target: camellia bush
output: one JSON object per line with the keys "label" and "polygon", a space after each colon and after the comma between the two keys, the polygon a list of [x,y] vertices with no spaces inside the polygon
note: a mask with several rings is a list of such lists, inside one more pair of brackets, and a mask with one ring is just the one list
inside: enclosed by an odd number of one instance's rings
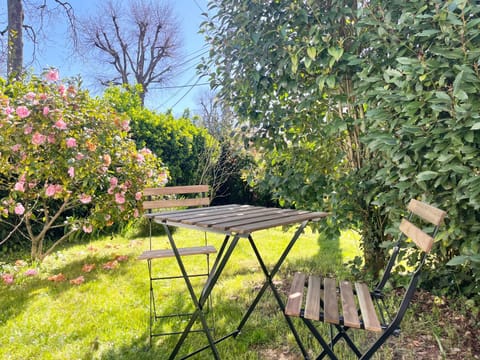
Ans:
{"label": "camellia bush", "polygon": [[[158,185],[166,180],[166,174],[159,159],[146,148],[138,150],[129,136],[129,119],[119,114],[103,99],[90,97],[87,91],[81,89],[79,81],[60,81],[57,70],[51,69],[44,74],[43,78],[32,76],[24,81],[7,82],[0,79],[0,194],[4,197],[0,200],[1,226],[9,228],[9,233],[1,242],[5,242],[14,232],[19,232],[31,242],[31,258],[42,261],[59,244],[78,232],[88,233],[140,215],[142,190],[147,185]],[[58,234],[48,248],[44,248],[46,237],[52,232]]]}

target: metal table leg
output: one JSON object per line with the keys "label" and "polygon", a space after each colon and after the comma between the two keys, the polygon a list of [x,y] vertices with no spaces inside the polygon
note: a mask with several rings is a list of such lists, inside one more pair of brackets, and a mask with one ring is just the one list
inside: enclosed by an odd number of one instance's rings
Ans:
{"label": "metal table leg", "polygon": [[196,309],[189,321],[174,349],[170,355],[169,359],[172,360],[175,358],[189,333],[195,321],[199,318],[208,340],[209,345],[183,357],[182,359],[187,358],[197,353],[206,349],[211,348],[215,359],[221,359],[215,344],[232,335],[229,335],[218,340],[214,340],[207,323],[203,312],[203,308],[215,285],[218,279],[229,259],[239,240],[240,236],[235,235],[229,246],[227,247],[230,237],[229,235],[226,236],[207,280],[199,298],[197,298],[176,245],[172,235],[165,223],[164,227],[184,279]]}
{"label": "metal table leg", "polygon": [[235,336],[239,334],[253,311],[262,297],[266,289],[270,287],[285,318],[289,327],[292,332],[301,351],[304,357],[308,359],[308,355],[290,318],[284,314],[285,306],[277,290],[274,285],[272,280],[280,268],[292,248],[307,225],[308,221],[304,221],[298,228],[277,262],[269,274],[269,272],[251,236],[247,237],[261,267],[266,279],[262,287],[253,302],[248,309],[238,326],[236,331]]}

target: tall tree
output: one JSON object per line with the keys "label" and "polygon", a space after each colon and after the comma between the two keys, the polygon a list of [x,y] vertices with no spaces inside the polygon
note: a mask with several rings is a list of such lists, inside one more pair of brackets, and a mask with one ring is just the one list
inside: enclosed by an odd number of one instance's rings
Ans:
{"label": "tall tree", "polygon": [[70,26],[71,38],[74,45],[76,44],[76,18],[72,7],[68,1],[56,0],[51,1],[45,0],[7,0],[7,23],[6,28],[0,31],[0,36],[7,36],[7,41],[2,43],[2,55],[6,54],[7,62],[7,77],[19,77],[23,72],[25,67],[24,44],[25,36],[32,45],[32,62],[36,58],[37,48],[41,47],[41,39],[45,37],[45,28],[51,22],[47,21],[57,18],[58,14],[64,14]]}
{"label": "tall tree", "polygon": [[153,85],[166,82],[174,70],[180,47],[179,34],[179,27],[171,7],[158,1],[136,0],[130,0],[125,3],[111,1],[101,2],[95,16],[91,16],[82,22],[83,49],[90,57],[93,49],[98,59],[109,67],[107,74],[100,77],[100,82],[104,85],[114,84],[131,85],[139,84],[144,88],[141,96],[142,104],[144,103],[146,94]]}

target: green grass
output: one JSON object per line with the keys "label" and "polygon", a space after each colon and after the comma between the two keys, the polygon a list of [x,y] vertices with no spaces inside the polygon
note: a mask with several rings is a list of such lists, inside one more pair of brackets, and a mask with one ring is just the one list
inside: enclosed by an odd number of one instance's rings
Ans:
{"label": "green grass", "polygon": [[[176,337],[155,337],[153,348],[148,347],[148,324],[149,304],[147,263],[136,259],[140,253],[148,248],[148,239],[129,240],[118,237],[68,247],[47,258],[38,268],[38,275],[30,277],[23,275],[29,266],[15,267],[11,264],[4,264],[0,273],[15,273],[15,282],[10,285],[0,284],[1,313],[0,318],[0,359],[165,359],[175,344]],[[300,353],[269,290],[237,339],[230,338],[217,346],[225,359],[290,359],[300,359]],[[255,295],[254,289],[262,285],[262,274],[247,240],[242,238],[213,294],[214,310],[208,316],[219,336],[234,329]],[[293,272],[299,270],[324,273],[336,270],[348,276],[348,269],[342,264],[360,254],[357,236],[349,231],[337,240],[320,240],[317,234],[307,231],[300,238],[275,280],[280,290],[285,290]],[[279,228],[254,234],[256,242],[267,264],[272,264],[292,236]],[[160,311],[167,311],[181,306],[187,308],[188,299],[183,283],[173,282],[157,287]],[[175,235],[181,247],[198,243],[199,233],[191,230],[180,230]],[[187,339],[182,354],[207,343],[203,334],[191,334]],[[166,273],[176,269],[176,263],[170,259],[155,261],[154,271]],[[112,270],[104,269],[103,265],[121,255],[129,257]],[[383,350],[377,359],[393,359],[394,342]],[[185,261],[190,271],[199,268],[199,258],[190,257]],[[318,349],[300,323],[296,321],[309,347]],[[219,249],[223,236],[208,234],[209,241]],[[168,245],[165,237],[154,238],[154,248],[164,247]],[[53,282],[47,278],[62,273],[67,281]],[[208,350],[193,358],[198,359],[212,359],[212,354]],[[83,275],[85,282],[76,286],[69,281]],[[85,264],[95,264],[95,269],[88,273],[81,270]],[[164,324],[162,330],[183,324],[177,321]]]}

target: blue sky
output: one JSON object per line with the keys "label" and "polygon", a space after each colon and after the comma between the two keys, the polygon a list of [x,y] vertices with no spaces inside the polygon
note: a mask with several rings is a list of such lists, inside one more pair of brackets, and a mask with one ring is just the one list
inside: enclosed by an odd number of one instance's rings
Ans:
{"label": "blue sky", "polygon": [[[201,57],[208,55],[208,48],[205,43],[202,35],[198,34],[200,23],[206,19],[201,14],[207,11],[208,0],[162,0],[169,2],[177,16],[180,27],[180,34],[184,46],[182,51],[185,55],[180,61],[185,63],[183,70],[174,76],[171,83],[166,85],[170,88],[157,90],[147,98],[146,107],[162,112],[171,108],[176,116],[180,116],[187,107],[196,114],[199,93],[208,90],[208,85],[199,85],[207,82],[207,79],[199,79],[195,69],[199,62]],[[80,75],[84,80],[85,87],[93,88],[93,80],[88,78],[88,67],[76,60],[66,43],[68,39],[65,35],[65,24],[55,26],[48,31],[48,46],[43,46],[43,51],[38,54],[37,60],[32,66],[35,73],[39,73],[44,68],[52,66],[59,69],[61,77],[66,77]],[[99,0],[69,0],[77,14],[84,14],[97,6]],[[3,5],[0,13],[4,13]],[[27,61],[27,50],[25,56]]]}

